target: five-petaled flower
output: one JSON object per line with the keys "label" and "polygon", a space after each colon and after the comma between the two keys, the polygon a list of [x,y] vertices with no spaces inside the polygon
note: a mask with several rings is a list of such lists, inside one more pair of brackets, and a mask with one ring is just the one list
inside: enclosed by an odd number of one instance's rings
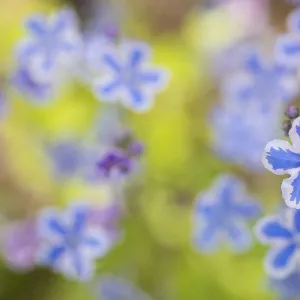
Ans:
{"label": "five-petaled flower", "polygon": [[57,271],[72,279],[77,279],[83,281],[89,280],[93,275],[95,259],[105,255],[111,246],[111,241],[106,231],[100,226],[91,225],[88,218],[89,211],[87,206],[78,204],[68,207],[65,211],[61,213],[53,209],[47,209],[41,212],[39,219],[39,236],[41,245],[39,251],[38,260],[39,264],[48,266]]}
{"label": "five-petaled flower", "polygon": [[71,10],[64,9],[52,15],[48,18],[43,15],[34,15],[28,18],[26,23],[26,27],[29,32],[29,36],[21,41],[17,48],[17,57],[20,65],[28,70],[33,81],[38,82],[48,82],[53,81],[58,74],[58,71],[61,71],[63,66],[70,66],[78,56],[81,46],[79,33],[77,27],[75,15]]}
{"label": "five-petaled flower", "polygon": [[291,68],[300,68],[300,9],[298,8],[292,12],[289,16],[287,21],[288,33],[281,34],[278,38],[275,47],[275,53],[277,58],[279,62]]}
{"label": "five-petaled flower", "polygon": [[289,136],[293,144],[292,146],[288,141],[276,139],[270,142],[266,145],[262,160],[263,164],[266,168],[272,172],[277,175],[283,175],[287,174],[291,177],[284,179],[281,187],[283,197],[286,203],[289,207],[294,208],[300,209],[300,117],[299,117],[293,121],[293,125],[289,132]]}
{"label": "five-petaled flower", "polygon": [[294,71],[274,61],[268,62],[268,63],[263,60],[260,53],[256,51],[252,51],[246,59],[244,70],[235,74],[225,81],[224,87],[223,87],[225,96],[231,101],[240,102],[256,102],[260,105],[262,110],[271,110],[273,105],[278,105],[278,103],[288,103],[296,96],[299,91],[297,79],[296,75]]}
{"label": "five-petaled flower", "polygon": [[226,160],[237,164],[253,172],[260,172],[264,169],[261,163],[261,154],[267,142],[276,136],[276,132],[275,129],[280,121],[279,116],[280,116],[279,111],[274,111],[275,107],[274,106],[272,111],[261,111],[258,107],[253,105],[250,107],[246,105],[241,105],[234,107],[222,104],[213,109],[211,118],[212,140],[212,144],[215,151],[219,156]]}
{"label": "five-petaled flower", "polygon": [[217,249],[222,240],[227,240],[232,247],[234,251],[238,252],[247,250],[251,245],[252,240],[251,235],[246,225],[246,221],[250,220],[258,216],[261,210],[257,202],[246,193],[244,184],[236,178],[229,175],[222,175],[215,183],[212,188],[198,196],[196,200],[196,204],[194,216],[194,241],[197,248],[205,252],[210,252]]}
{"label": "five-petaled flower", "polygon": [[95,80],[95,94],[101,100],[109,102],[115,102],[119,101],[129,108],[137,112],[142,112],[151,108],[153,104],[155,94],[167,86],[168,78],[168,73],[163,68],[154,67],[149,64],[150,56],[150,49],[148,45],[140,42],[122,42],[119,49],[112,45],[106,45],[101,52],[101,68],[104,75]]}
{"label": "five-petaled flower", "polygon": [[265,268],[267,273],[274,278],[285,278],[293,273],[299,265],[300,251],[300,210],[290,209],[292,208],[286,208],[283,214],[265,217],[258,222],[255,228],[256,235],[263,244],[269,245],[272,247],[265,259]]}

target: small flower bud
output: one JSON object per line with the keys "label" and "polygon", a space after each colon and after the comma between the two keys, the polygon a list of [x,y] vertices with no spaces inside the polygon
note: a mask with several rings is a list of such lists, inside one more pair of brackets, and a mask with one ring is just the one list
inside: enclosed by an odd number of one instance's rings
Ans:
{"label": "small flower bud", "polygon": [[286,109],[285,114],[285,116],[291,119],[295,119],[295,118],[299,117],[299,108],[295,106],[290,106]]}

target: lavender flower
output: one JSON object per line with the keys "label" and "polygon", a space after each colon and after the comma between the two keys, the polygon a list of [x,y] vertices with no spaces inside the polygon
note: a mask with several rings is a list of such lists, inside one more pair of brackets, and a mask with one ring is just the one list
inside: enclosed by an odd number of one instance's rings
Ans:
{"label": "lavender flower", "polygon": [[74,13],[70,10],[63,10],[53,14],[48,18],[43,15],[34,15],[28,18],[26,23],[26,27],[29,33],[29,36],[21,41],[17,49],[17,57],[21,66],[26,68],[30,74],[31,79],[36,82],[52,82],[61,70],[63,66],[69,66],[76,60],[80,50],[80,40]]}

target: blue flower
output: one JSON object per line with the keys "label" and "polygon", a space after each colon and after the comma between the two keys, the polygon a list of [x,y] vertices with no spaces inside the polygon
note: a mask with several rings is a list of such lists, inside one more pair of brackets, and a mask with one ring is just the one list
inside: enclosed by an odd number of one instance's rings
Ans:
{"label": "blue flower", "polygon": [[291,130],[289,131],[289,135],[293,145],[286,141],[277,139],[272,141],[267,144],[264,151],[262,160],[263,164],[268,170],[277,175],[283,175],[287,174],[291,176],[283,180],[282,187],[282,195],[286,203],[290,207],[300,209],[300,117],[294,120]]}
{"label": "blue flower", "polygon": [[43,15],[34,15],[28,18],[26,23],[26,27],[29,33],[29,36],[21,41],[17,48],[17,57],[21,66],[25,67],[29,72],[32,79],[37,82],[48,82],[54,80],[63,66],[70,66],[78,56],[80,48],[80,40],[74,13],[69,10],[62,10],[57,13],[52,15],[48,18]]}
{"label": "blue flower", "polygon": [[281,300],[296,300],[300,298],[300,270],[297,270],[292,273],[285,278],[281,279],[273,278],[269,278],[268,282],[271,290],[276,292],[279,296]]}
{"label": "blue flower", "polygon": [[98,282],[95,287],[95,291],[97,296],[103,300],[151,300],[151,298],[137,287],[130,282],[122,278],[111,275],[104,275],[99,278]]}
{"label": "blue flower", "polygon": [[89,280],[93,276],[95,260],[105,255],[111,246],[111,242],[106,232],[99,226],[92,226],[88,220],[89,211],[87,206],[81,205],[73,205],[61,213],[54,209],[47,209],[41,212],[38,225],[39,237],[41,241],[38,258],[38,263],[42,265],[47,266],[63,274],[68,278],[82,280],[82,281]]}
{"label": "blue flower", "polygon": [[123,42],[119,49],[111,45],[104,47],[101,55],[102,71],[104,75],[96,80],[95,85],[95,94],[101,100],[114,103],[119,101],[127,107],[137,112],[142,112],[151,108],[153,104],[155,94],[167,86],[167,72],[160,68],[150,66],[149,62],[150,58],[150,49],[145,43]]}
{"label": "blue flower", "polygon": [[275,107],[272,108],[275,111],[263,112],[258,107],[254,106],[241,105],[234,107],[230,107],[223,104],[214,108],[211,119],[210,118],[212,133],[212,142],[214,150],[224,159],[238,164],[252,172],[259,172],[263,171],[263,167],[261,163],[261,154],[267,142],[276,136],[276,129],[280,120],[279,110]]}
{"label": "blue flower", "polygon": [[61,141],[52,144],[48,146],[48,151],[52,165],[55,177],[62,178],[68,178],[78,173],[85,162],[85,149],[80,146],[78,142],[70,140]]}
{"label": "blue flower", "polygon": [[281,65],[273,61],[269,63],[264,62],[261,56],[258,52],[255,51],[250,54],[246,60],[245,70],[230,77],[226,80],[223,88],[225,96],[230,100],[244,103],[249,102],[258,102],[261,106],[262,110],[270,110],[273,106],[278,104],[275,102],[284,103],[288,103],[296,96],[299,91],[297,79],[295,72],[287,68],[283,65]]}
{"label": "blue flower", "polygon": [[38,104],[43,104],[49,100],[53,95],[53,87],[51,83],[43,82],[37,82],[32,79],[30,74],[27,69],[23,68],[19,68],[15,73],[12,78],[12,83],[15,88],[24,96]]}
{"label": "blue flower", "polygon": [[194,236],[194,241],[197,248],[205,252],[209,252],[218,249],[220,242],[225,240],[230,244],[234,251],[246,251],[251,245],[252,239],[245,222],[258,216],[260,212],[260,208],[256,201],[246,193],[244,184],[236,178],[229,175],[224,175],[219,178],[210,189],[202,193],[197,197],[194,218],[195,223]]}
{"label": "blue flower", "polygon": [[277,58],[279,62],[291,68],[299,68],[300,64],[300,9],[295,9],[289,16],[287,22],[288,29],[288,33],[283,34],[278,37],[275,47],[275,53]]}
{"label": "blue flower", "polygon": [[297,264],[299,263],[300,245],[300,210],[286,208],[284,215],[278,215],[265,217],[258,222],[255,228],[256,235],[263,244],[269,245],[272,247],[265,259],[264,264],[266,272],[272,277],[282,279],[292,274],[297,268]]}

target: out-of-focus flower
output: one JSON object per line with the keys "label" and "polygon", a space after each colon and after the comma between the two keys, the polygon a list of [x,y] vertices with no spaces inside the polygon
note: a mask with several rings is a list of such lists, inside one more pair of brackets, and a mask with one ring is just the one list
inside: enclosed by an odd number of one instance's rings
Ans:
{"label": "out-of-focus flower", "polygon": [[272,247],[265,259],[265,270],[272,278],[285,278],[290,275],[296,270],[299,263],[299,256],[300,224],[300,210],[286,208],[284,215],[278,216],[279,215],[265,217],[258,222],[255,229],[256,234],[260,241],[264,244],[270,245]]}
{"label": "out-of-focus flower", "polygon": [[296,300],[300,298],[300,271],[298,270],[297,270],[285,278],[281,279],[273,278],[269,278],[268,283],[269,286],[271,290],[276,292],[279,296],[281,300]]}
{"label": "out-of-focus flower", "polygon": [[274,111],[266,112],[267,111],[262,111],[254,105],[250,107],[247,105],[240,105],[232,107],[223,104],[214,108],[210,122],[212,131],[212,145],[217,154],[225,160],[236,163],[249,170],[252,172],[259,172],[263,171],[263,167],[261,163],[261,154],[267,142],[276,136],[276,129],[280,120],[276,107],[273,107]]}
{"label": "out-of-focus flower", "polygon": [[27,271],[31,269],[35,266],[37,249],[38,249],[38,240],[36,228],[36,224],[35,220],[29,220],[25,221],[17,222],[11,224],[4,228],[3,239],[1,245],[3,256],[9,267],[17,271]]}
{"label": "out-of-focus flower", "polygon": [[296,96],[299,91],[297,79],[296,75],[294,71],[286,68],[285,66],[277,64],[275,61],[268,64],[264,62],[260,54],[256,51],[250,54],[246,60],[245,70],[237,73],[225,81],[223,89],[226,96],[233,101],[250,102],[256,102],[260,104],[263,110],[268,110],[273,108],[271,107],[278,104],[275,102],[288,103]]}
{"label": "out-of-focus flower", "polygon": [[69,66],[77,59],[80,52],[80,38],[76,22],[75,14],[70,10],[64,9],[52,15],[48,18],[43,15],[34,15],[28,18],[26,23],[26,27],[29,33],[29,36],[21,41],[17,48],[17,57],[21,66],[26,68],[34,82],[44,82],[48,83],[53,81],[62,67]]}
{"label": "out-of-focus flower", "polygon": [[85,152],[84,154],[85,148],[81,147],[79,143],[75,141],[66,140],[64,141],[60,141],[56,143],[50,144],[47,150],[49,154],[53,169],[55,177],[58,178],[67,178],[74,175],[80,171],[82,166],[85,162]]}
{"label": "out-of-focus flower", "polygon": [[210,189],[202,193],[197,197],[194,218],[194,243],[199,250],[206,252],[210,252],[217,249],[222,241],[227,241],[231,246],[233,250],[238,252],[247,250],[251,245],[251,235],[246,225],[246,222],[256,217],[260,214],[261,210],[256,200],[250,197],[246,192],[244,184],[236,178],[229,175],[221,175]]}
{"label": "out-of-focus flower", "polygon": [[165,88],[168,82],[168,73],[162,68],[153,67],[149,64],[150,58],[150,49],[147,44],[136,42],[123,42],[118,50],[116,46],[108,45],[101,51],[101,55],[102,73],[105,75],[95,80],[95,94],[101,100],[113,103],[119,101],[127,107],[137,112],[142,112],[150,109],[153,105],[155,94]]}
{"label": "out-of-focus flower", "polygon": [[122,278],[116,276],[110,275],[104,275],[99,278],[95,286],[95,294],[103,300],[151,300],[150,296],[146,294],[137,287],[130,282]]}
{"label": "out-of-focus flower", "polygon": [[55,210],[47,209],[40,214],[39,221],[39,236],[41,240],[41,245],[39,251],[39,257],[38,262],[42,265],[48,266],[57,271],[72,279],[76,279],[84,281],[91,279],[94,272],[94,264],[96,259],[104,256],[111,246],[111,242],[107,233],[101,226],[93,226],[88,220],[88,210],[86,205],[74,205],[69,207],[62,213]]}
{"label": "out-of-focus flower", "polygon": [[277,139],[270,142],[266,145],[263,156],[263,164],[268,170],[277,175],[283,175],[287,174],[291,176],[283,180],[281,188],[282,190],[282,195],[287,205],[290,207],[300,209],[300,117],[294,120],[291,130],[289,131],[289,135],[292,142],[292,145],[288,142],[284,140],[279,140]]}
{"label": "out-of-focus flower", "polygon": [[288,29],[288,33],[283,34],[278,37],[275,47],[275,53],[277,58],[279,62],[289,67],[294,68],[299,68],[300,64],[300,9],[295,9],[289,16],[287,22]]}
{"label": "out-of-focus flower", "polygon": [[23,67],[20,67],[15,73],[12,78],[12,83],[15,88],[23,95],[21,96],[25,96],[28,100],[33,101],[36,103],[43,104],[47,102],[53,95],[53,87],[52,83],[48,82],[37,82],[31,78],[31,76],[27,69]]}

